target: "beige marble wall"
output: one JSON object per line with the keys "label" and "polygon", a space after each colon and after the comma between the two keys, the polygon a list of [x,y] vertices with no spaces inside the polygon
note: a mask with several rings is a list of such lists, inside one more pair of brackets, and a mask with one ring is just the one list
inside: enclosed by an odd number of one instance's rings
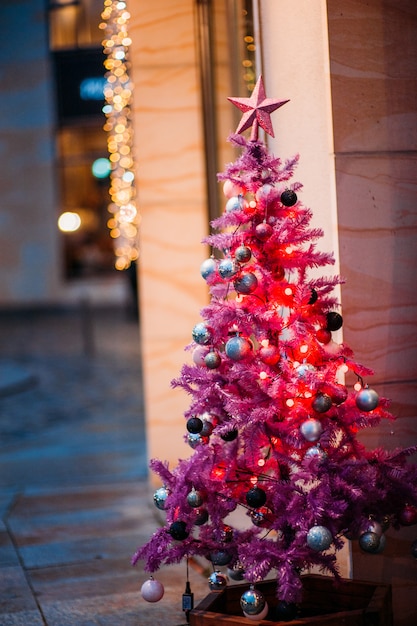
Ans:
{"label": "beige marble wall", "polygon": [[198,74],[196,64],[192,0],[162,0],[153,3],[137,0],[130,5],[131,23],[133,80],[135,85],[134,110],[135,152],[137,175],[138,204],[141,215],[139,272],[141,325],[148,449],[149,456],[169,460],[173,466],[179,457],[188,456],[191,450],[181,439],[185,432],[183,413],[188,405],[188,396],[181,390],[171,390],[170,380],[179,374],[182,364],[190,358],[183,348],[191,341],[191,329],[200,320],[199,312],[207,300],[206,285],[199,273],[199,266],[208,253],[200,242],[208,230],[204,173]]}
{"label": "beige marble wall", "polygon": [[[417,302],[415,274],[417,263],[417,158],[417,4],[410,0],[382,1],[331,0],[328,4],[332,91],[337,184],[341,272],[347,281],[342,290],[344,337],[354,350],[357,359],[375,370],[375,376],[368,381],[383,395],[392,399],[392,410],[398,419],[394,424],[384,424],[363,434],[362,438],[368,447],[382,446],[389,449],[417,444]],[[391,582],[394,586],[395,626],[417,624],[416,562],[410,555],[410,543],[417,538],[416,526],[391,533],[385,554],[375,557],[362,554],[354,547],[354,577]]]}

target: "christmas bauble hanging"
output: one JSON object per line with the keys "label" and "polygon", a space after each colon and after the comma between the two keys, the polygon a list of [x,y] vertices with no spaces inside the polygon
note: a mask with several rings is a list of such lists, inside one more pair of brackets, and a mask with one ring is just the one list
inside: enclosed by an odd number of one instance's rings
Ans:
{"label": "christmas bauble hanging", "polygon": [[320,421],[315,419],[311,418],[302,423],[300,427],[300,431],[304,438],[309,442],[313,442],[319,439],[323,431],[323,429]]}
{"label": "christmas bauble hanging", "polygon": [[251,586],[249,590],[245,591],[242,595],[240,600],[240,604],[243,611],[246,615],[257,616],[262,612],[265,606],[265,598],[262,593]]}
{"label": "christmas bauble hanging", "polygon": [[244,204],[243,197],[241,196],[233,196],[229,198],[229,199],[226,203],[225,209],[227,213],[228,213],[240,210],[243,208],[243,202]]}
{"label": "christmas bauble hanging", "polygon": [[211,340],[211,335],[210,331],[204,323],[200,322],[193,327],[192,336],[195,342],[201,345],[207,345]]}
{"label": "christmas bauble hanging", "polygon": [[264,528],[268,527],[271,522],[272,518],[272,511],[267,507],[262,506],[258,509],[253,510],[249,511],[252,522],[255,526]]}
{"label": "christmas bauble hanging", "polygon": [[246,339],[240,336],[235,336],[228,340],[225,346],[225,352],[228,357],[229,358],[235,361],[239,361],[245,358],[251,353],[252,347],[251,343]]}
{"label": "christmas bauble hanging", "polygon": [[195,416],[193,416],[187,420],[187,424],[186,425],[188,432],[195,434],[201,433],[201,432],[203,428],[203,422],[199,417]]}
{"label": "christmas bauble hanging", "polygon": [[189,433],[187,439],[187,441],[189,445],[192,449],[196,449],[197,447],[205,442],[205,439],[198,433]]}
{"label": "christmas bauble hanging", "polygon": [[411,554],[416,560],[417,558],[417,540],[416,540],[412,543],[411,548]]}
{"label": "christmas bauble hanging", "polygon": [[311,447],[306,451],[304,458],[308,459],[317,458],[320,463],[324,461],[327,457],[327,453],[323,450],[319,444],[316,445]]}
{"label": "christmas bauble hanging", "polygon": [[361,527],[360,534],[366,533],[367,532],[371,532],[378,535],[380,537],[382,536],[383,532],[381,524],[376,520],[374,519],[368,519]]}
{"label": "christmas bauble hanging", "polygon": [[331,331],[335,331],[339,330],[342,326],[343,324],[343,320],[342,316],[338,313],[333,311],[326,313],[326,330]]}
{"label": "christmas bauble hanging", "polygon": [[203,506],[202,508],[198,508],[194,510],[195,517],[194,518],[194,524],[198,526],[205,524],[208,521],[209,517],[208,511]]}
{"label": "christmas bauble hanging", "polygon": [[166,506],[166,501],[169,494],[168,489],[164,486],[163,486],[158,489],[155,492],[153,496],[153,500],[156,507],[160,510],[165,510]]}
{"label": "christmas bauble hanging", "polygon": [[199,345],[194,348],[192,355],[193,362],[197,365],[202,366],[206,365],[205,364],[204,359],[210,349],[206,346],[202,345]]}
{"label": "christmas bauble hanging", "polygon": [[222,566],[226,565],[231,562],[232,558],[232,554],[226,550],[217,550],[212,552],[211,551],[209,559],[213,564],[213,565]]}
{"label": "christmas bauble hanging", "polygon": [[312,407],[316,412],[320,413],[324,413],[328,411],[332,406],[332,399],[326,394],[319,393],[314,398],[312,403]]}
{"label": "christmas bauble hanging", "polygon": [[242,187],[239,185],[235,183],[230,180],[226,180],[223,185],[223,191],[224,195],[228,198],[232,198],[230,197],[235,196],[243,195],[244,191]]}
{"label": "christmas bauble hanging", "polygon": [[200,507],[203,502],[203,497],[200,491],[198,491],[193,487],[191,491],[188,493],[187,498],[187,502],[191,508],[196,508]]}
{"label": "christmas bauble hanging", "polygon": [[209,278],[213,273],[215,273],[217,265],[215,260],[214,258],[211,258],[204,260],[200,267],[200,272],[201,276],[205,279]]}
{"label": "christmas bauble hanging", "polygon": [[228,568],[227,571],[228,576],[233,580],[238,581],[240,581],[244,579],[245,575],[245,571],[243,565],[239,562],[238,562],[234,564],[232,568]]}
{"label": "christmas bauble hanging", "polygon": [[271,237],[273,230],[271,225],[265,222],[262,222],[256,226],[255,231],[256,238],[260,241],[264,242],[265,241]]}
{"label": "christmas bauble hanging", "polygon": [[164,588],[162,584],[151,576],[150,579],[144,582],[141,588],[141,594],[144,600],[151,603],[157,602],[163,598],[164,592]]}
{"label": "christmas bauble hanging", "polygon": [[259,356],[263,363],[272,366],[277,364],[280,359],[280,354],[279,349],[276,345],[268,343],[268,344],[262,346],[259,350]]}
{"label": "christmas bauble hanging", "polygon": [[200,434],[203,437],[208,437],[212,434],[214,427],[211,421],[207,419],[203,419],[203,427]]}
{"label": "christmas bauble hanging", "polygon": [[376,553],[379,547],[381,534],[379,535],[373,532],[365,532],[360,535],[359,540],[359,545],[362,550],[369,553]]}
{"label": "christmas bauble hanging", "polygon": [[240,276],[239,278],[234,281],[234,287],[237,292],[246,295],[253,293],[257,289],[258,281],[256,275],[250,272]]}
{"label": "christmas bauble hanging", "polygon": [[169,533],[173,539],[181,541],[187,538],[189,534],[186,527],[186,522],[178,520],[172,523],[169,528]]}
{"label": "christmas bauble hanging", "polygon": [[324,526],[320,525],[316,525],[309,530],[307,534],[307,545],[312,549],[316,551],[320,551],[327,550],[330,546],[332,542],[333,538],[331,533],[329,529]]}
{"label": "christmas bauble hanging", "polygon": [[306,378],[309,372],[313,372],[317,370],[316,369],[312,364],[308,363],[303,363],[296,368],[296,369],[298,376],[302,379]]}
{"label": "christmas bauble hanging", "polygon": [[329,343],[330,342],[332,338],[331,333],[329,330],[323,329],[318,329],[316,332],[316,337],[319,342],[325,345]]}
{"label": "christmas bauble hanging", "polygon": [[309,298],[308,304],[310,305],[314,304],[317,300],[318,299],[318,295],[317,291],[313,288],[311,290],[310,300]]}
{"label": "christmas bauble hanging", "polygon": [[238,430],[237,429],[234,429],[222,434],[221,437],[224,441],[229,442],[233,441],[237,438],[238,434]]}
{"label": "christmas bauble hanging", "polygon": [[258,622],[265,619],[266,618],[269,611],[269,607],[267,602],[265,602],[264,608],[257,614],[253,615],[246,613],[248,612],[243,612],[243,614],[247,619]]}
{"label": "christmas bauble hanging", "polygon": [[243,264],[247,263],[251,259],[252,253],[250,248],[246,246],[242,245],[236,249],[234,254],[236,259],[239,263]]}
{"label": "christmas bauble hanging", "polygon": [[378,405],[379,401],[379,397],[376,391],[372,389],[366,388],[362,388],[358,393],[355,400],[357,407],[361,410],[367,412],[374,410]]}
{"label": "christmas bauble hanging", "polygon": [[230,258],[226,258],[221,260],[218,267],[218,273],[223,279],[227,279],[232,277],[239,271],[239,267],[235,260]]}
{"label": "christmas bauble hanging", "polygon": [[259,487],[255,486],[249,490],[246,494],[246,501],[249,506],[256,508],[262,507],[265,503],[267,498],[264,490]]}
{"label": "christmas bauble hanging", "polygon": [[209,582],[209,586],[212,591],[215,591],[223,589],[227,586],[227,577],[221,572],[217,570],[216,570],[209,576],[208,580]]}
{"label": "christmas bauble hanging", "polygon": [[292,190],[288,189],[281,194],[280,199],[281,202],[284,206],[289,207],[293,206],[297,201],[297,197],[296,193]]}
{"label": "christmas bauble hanging", "polygon": [[404,526],[409,526],[417,524],[417,509],[415,506],[407,504],[400,512],[398,516],[398,521]]}
{"label": "christmas bauble hanging", "polygon": [[219,367],[221,363],[221,358],[219,353],[215,351],[211,351],[205,356],[204,361],[205,365],[210,369],[215,369]]}

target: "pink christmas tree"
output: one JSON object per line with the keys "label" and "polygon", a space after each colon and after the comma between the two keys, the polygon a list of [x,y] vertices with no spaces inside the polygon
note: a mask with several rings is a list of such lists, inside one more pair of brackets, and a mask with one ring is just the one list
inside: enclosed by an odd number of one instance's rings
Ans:
{"label": "pink christmas tree", "polygon": [[[278,600],[294,607],[302,598],[302,572],[314,565],[338,578],[336,554],[347,538],[357,540],[364,551],[373,554],[384,550],[386,527],[417,524],[417,467],[406,461],[417,447],[388,452],[382,449],[368,450],[357,439],[358,430],[375,426],[383,419],[394,419],[387,409],[388,402],[367,385],[372,372],[354,360],[353,352],[346,344],[335,342],[335,333],[344,324],[334,289],[340,281],[337,276],[312,277],[312,268],[323,268],[333,263],[333,256],[319,251],[315,245],[323,231],[310,226],[312,214],[299,197],[301,183],[292,181],[298,156],[284,163],[270,154],[265,144],[257,138],[259,126],[273,136],[270,114],[287,102],[266,98],[261,77],[250,98],[229,98],[243,113],[241,124],[230,140],[242,153],[219,177],[226,197],[224,213],[212,223],[213,233],[204,240],[214,252],[201,266],[201,273],[210,288],[210,302],[201,312],[201,320],[190,330],[192,361],[185,364],[173,385],[184,389],[192,398],[185,414],[186,439],[194,452],[171,470],[166,463],[152,459],[150,467],[162,479],[154,497],[155,505],[166,512],[166,522],[134,556],[133,563],[144,558],[147,571],[154,572],[161,566],[200,554],[214,566],[209,586],[214,590],[226,584],[225,574],[218,568],[225,567],[230,578],[247,580],[250,593],[242,596],[242,609],[247,616],[259,618],[268,614],[264,603],[256,597],[256,584],[273,571],[276,577]],[[250,140],[239,134],[251,128]]]}

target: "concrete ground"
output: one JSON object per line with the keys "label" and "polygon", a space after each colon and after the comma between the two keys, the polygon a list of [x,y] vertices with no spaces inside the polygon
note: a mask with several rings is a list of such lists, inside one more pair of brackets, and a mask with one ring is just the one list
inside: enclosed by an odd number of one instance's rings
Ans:
{"label": "concrete ground", "polygon": [[[177,626],[186,622],[180,603],[185,583],[185,565],[171,566],[154,575],[165,585],[165,597],[157,604],[146,603],[140,596],[140,586],[147,578],[140,565],[134,568],[130,564],[131,555],[152,533],[157,525],[156,512],[146,481],[147,466],[142,395],[138,322],[123,309],[94,311],[81,307],[74,311],[0,313],[0,622],[4,626]],[[209,592],[206,578],[191,568],[190,579],[197,603]]]}

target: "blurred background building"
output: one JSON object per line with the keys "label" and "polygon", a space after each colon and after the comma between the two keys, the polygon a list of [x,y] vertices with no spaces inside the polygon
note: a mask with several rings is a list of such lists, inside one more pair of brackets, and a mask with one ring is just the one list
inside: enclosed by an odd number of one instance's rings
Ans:
{"label": "blurred background building", "polygon": [[[260,0],[252,2],[241,0],[132,0],[127,3],[130,14],[131,70],[135,86],[133,114],[138,205],[141,216],[139,271],[141,331],[149,455],[175,460],[189,451],[182,442],[184,397],[168,385],[185,359],[183,350],[208,294],[197,269],[208,253],[199,243],[208,231],[209,219],[223,208],[214,173],[233,157],[225,138],[237,125],[236,112],[225,97],[249,94],[258,74],[263,73],[268,95],[292,100],[273,117],[276,139],[270,143],[273,151],[284,159],[300,152],[299,180],[304,184],[303,201],[313,208],[315,223],[326,231],[321,248],[336,251],[336,268],[347,280],[341,291],[344,319],[344,338],[352,347],[358,360],[376,370],[373,384],[381,394],[393,399],[392,410],[400,419],[363,435],[364,443],[392,448],[416,443],[417,337],[417,299],[415,284],[417,215],[416,211],[417,161],[417,7],[414,0],[316,0]],[[92,166],[105,165],[107,151],[102,108],[103,64],[100,0],[21,0],[0,5],[0,14],[4,35],[0,40],[0,146],[1,152],[0,195],[0,308],[72,304],[86,297],[95,303],[120,302],[129,295],[126,275],[113,269],[112,243],[107,230],[108,178],[106,170]],[[415,565],[408,548],[415,529],[404,529],[390,538],[390,552],[377,560],[353,553],[354,576],[394,582],[398,624],[406,625],[415,606]],[[63,213],[77,214],[82,222],[78,230],[62,232],[57,223]]]}

